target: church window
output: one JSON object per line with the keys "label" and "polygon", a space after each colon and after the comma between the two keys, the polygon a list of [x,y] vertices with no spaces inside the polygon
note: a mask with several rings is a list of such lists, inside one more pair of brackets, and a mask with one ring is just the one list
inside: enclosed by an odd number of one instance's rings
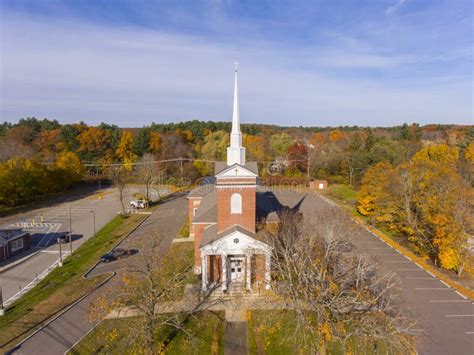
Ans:
{"label": "church window", "polygon": [[234,193],[231,197],[231,214],[241,214],[242,212],[242,196],[238,193]]}

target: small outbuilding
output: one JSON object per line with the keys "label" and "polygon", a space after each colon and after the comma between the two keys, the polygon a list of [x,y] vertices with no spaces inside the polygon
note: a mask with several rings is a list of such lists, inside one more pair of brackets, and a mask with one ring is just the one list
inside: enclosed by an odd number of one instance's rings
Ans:
{"label": "small outbuilding", "polygon": [[20,228],[4,228],[0,230],[0,262],[5,261],[31,248],[31,237],[30,233],[24,231]]}
{"label": "small outbuilding", "polygon": [[318,190],[327,189],[328,185],[328,184],[327,180],[312,180],[310,183],[310,188],[313,189]]}

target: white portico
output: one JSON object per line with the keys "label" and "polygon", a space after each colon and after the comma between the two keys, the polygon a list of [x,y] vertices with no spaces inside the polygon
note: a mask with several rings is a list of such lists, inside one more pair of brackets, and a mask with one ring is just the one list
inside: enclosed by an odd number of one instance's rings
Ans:
{"label": "white portico", "polygon": [[262,242],[255,239],[253,234],[237,225],[231,227],[227,230],[214,236],[215,228],[209,227],[204,231],[206,239],[213,238],[217,239],[202,247],[201,246],[202,270],[202,290],[206,291],[211,287],[220,287],[224,292],[232,285],[250,291],[256,286],[269,289],[270,285],[270,264],[271,250],[269,246]]}

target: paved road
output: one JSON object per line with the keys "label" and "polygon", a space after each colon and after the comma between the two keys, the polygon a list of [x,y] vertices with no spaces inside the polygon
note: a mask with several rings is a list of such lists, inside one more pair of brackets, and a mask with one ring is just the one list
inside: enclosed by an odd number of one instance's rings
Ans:
{"label": "paved road", "polygon": [[[35,209],[0,219],[0,226],[25,226],[31,233],[34,247],[24,255],[37,252],[25,262],[0,274],[0,283],[2,288],[5,305],[12,303],[30,289],[36,285],[38,279],[46,275],[50,269],[57,265],[59,260],[59,249],[56,240],[58,234],[69,230],[69,204],[71,208],[71,213],[73,237],[73,251],[77,248],[94,234],[94,215],[95,217],[95,227],[97,231],[110,221],[122,208],[116,190],[112,188],[100,189],[101,199],[98,190],[87,189],[86,194],[76,194],[57,199],[49,206]],[[133,198],[132,194],[138,191],[137,188],[128,188],[124,193],[126,207]],[[69,244],[63,244],[63,250],[66,256],[69,251]]]}
{"label": "paved road", "polygon": [[[88,331],[93,327],[93,323],[88,319],[88,309],[90,304],[101,290],[108,287],[113,287],[115,276],[99,290],[84,299],[18,347],[11,354],[46,354],[51,355],[62,354],[77,342]],[[181,196],[170,200],[164,203],[134,232],[123,242],[121,246],[132,247],[138,245],[143,238],[149,238],[152,232],[159,231],[164,238],[162,246],[169,247],[173,238],[175,237],[181,227],[187,212],[187,202],[185,198]],[[94,275],[101,274],[108,271],[119,271],[126,261],[111,262],[110,264],[99,264],[90,275]],[[126,260],[129,264],[132,257]]]}
{"label": "paved road", "polygon": [[224,349],[224,355],[248,355],[247,330],[247,322],[226,322],[225,328]]}
{"label": "paved road", "polygon": [[[464,298],[432,275],[367,231],[363,230],[357,236],[357,240],[351,239],[358,249],[376,257],[381,263],[383,270],[393,271],[399,276],[401,281],[402,295],[407,305],[419,320],[419,328],[425,333],[424,338],[418,349],[420,354],[441,355],[447,354],[470,355],[474,354],[474,306],[472,301]],[[276,191],[275,195],[282,204],[292,207],[301,201],[300,210],[304,215],[305,221],[316,215],[325,215],[331,207],[327,202],[315,194],[297,193],[290,191]],[[316,218],[319,223],[321,218]]]}

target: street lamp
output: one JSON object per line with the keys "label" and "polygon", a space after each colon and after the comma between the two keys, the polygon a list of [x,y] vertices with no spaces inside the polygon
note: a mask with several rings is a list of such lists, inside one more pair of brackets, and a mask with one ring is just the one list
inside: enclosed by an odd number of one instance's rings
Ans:
{"label": "street lamp", "polygon": [[95,215],[95,211],[92,210],[90,211],[93,215],[93,221],[94,233],[93,235],[95,238],[96,234],[96,222]]}

